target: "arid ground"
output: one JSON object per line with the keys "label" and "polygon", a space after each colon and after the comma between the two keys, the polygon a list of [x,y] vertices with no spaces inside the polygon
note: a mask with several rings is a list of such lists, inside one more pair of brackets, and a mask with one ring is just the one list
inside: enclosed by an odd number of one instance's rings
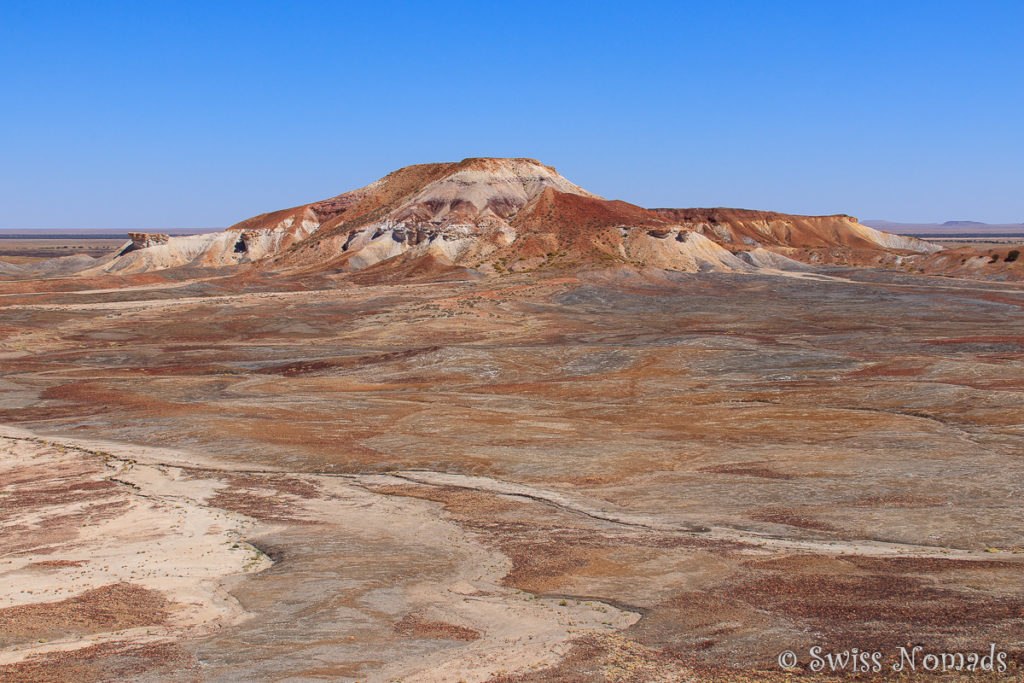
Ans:
{"label": "arid ground", "polygon": [[121,238],[87,237],[78,239],[54,238],[27,238],[9,237],[0,235],[0,260],[9,263],[27,263],[73,255],[86,255],[98,258],[111,253],[123,246],[125,240]]}
{"label": "arid ground", "polygon": [[[926,653],[1007,653],[1008,672],[997,675],[959,672],[954,679],[983,680],[1020,676],[1024,662],[1024,285],[835,267],[788,273],[678,273],[625,267],[431,281],[376,281],[366,274],[274,278],[223,271],[0,282],[0,680],[703,681],[811,680],[809,649],[883,651],[886,679],[900,646]],[[781,669],[776,657],[786,649],[798,654],[796,675]]]}

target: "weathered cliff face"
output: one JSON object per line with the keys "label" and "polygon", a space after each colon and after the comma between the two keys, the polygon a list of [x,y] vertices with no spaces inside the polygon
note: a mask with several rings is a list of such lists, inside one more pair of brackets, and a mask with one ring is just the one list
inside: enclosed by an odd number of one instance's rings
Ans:
{"label": "weathered cliff face", "polygon": [[531,159],[467,159],[457,163],[425,164],[403,168],[365,187],[326,200],[249,218],[221,233],[187,237],[142,235],[122,257],[102,267],[109,271],[136,271],[180,266],[222,266],[257,262],[274,271],[356,271],[402,256],[402,263],[416,258],[493,273],[556,267],[625,263],[688,271],[718,268],[740,270],[759,268],[772,259],[736,256],[742,252],[773,250],[799,260],[806,249],[822,248],[891,253],[916,252],[929,253],[940,249],[928,243],[873,230],[844,215],[814,217],[732,209],[647,209],[624,202],[605,200],[564,179],[555,169]]}
{"label": "weathered cliff face", "polygon": [[129,232],[129,236],[131,243],[125,250],[125,252],[148,248],[159,245],[166,244],[169,239],[169,235],[156,233],[145,233]]}

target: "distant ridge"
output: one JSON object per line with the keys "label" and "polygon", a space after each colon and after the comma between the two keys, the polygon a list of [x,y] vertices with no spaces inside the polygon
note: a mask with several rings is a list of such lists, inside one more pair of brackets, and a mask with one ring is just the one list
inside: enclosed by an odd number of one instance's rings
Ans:
{"label": "distant ridge", "polygon": [[224,230],[219,228],[173,228],[156,230],[151,228],[126,228],[120,229],[106,228],[0,228],[0,238],[10,238],[31,239],[36,238],[59,239],[102,238],[115,239],[127,239],[130,232],[159,232],[170,235],[187,235],[206,234]]}
{"label": "distant ridge", "polygon": [[862,224],[884,231],[900,234],[924,236],[963,235],[967,233],[984,236],[991,235],[1016,235],[1024,233],[1024,223],[987,224],[983,222],[958,220],[941,223],[905,223],[882,220],[864,220]]}

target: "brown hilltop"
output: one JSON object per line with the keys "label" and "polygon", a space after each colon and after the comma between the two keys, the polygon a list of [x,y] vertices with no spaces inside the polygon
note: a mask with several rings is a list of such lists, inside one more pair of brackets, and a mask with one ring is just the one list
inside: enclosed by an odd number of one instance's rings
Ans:
{"label": "brown hilltop", "polygon": [[251,217],[231,226],[228,230],[240,231],[271,228],[288,219],[311,213],[316,217],[322,228],[331,228],[347,222],[357,221],[362,218],[386,212],[390,205],[417,191],[427,184],[444,176],[456,166],[474,160],[468,159],[458,163],[432,163],[407,166],[391,173],[370,185],[320,201]]}
{"label": "brown hilltop", "polygon": [[[320,201],[254,217],[231,226],[230,230],[245,230],[260,227],[271,227],[281,221],[306,211],[312,211],[321,221],[321,235],[347,231],[373,221],[391,217],[401,220],[420,221],[427,220],[442,208],[447,208],[463,218],[470,218],[479,211],[472,203],[460,198],[453,198],[447,203],[435,199],[402,207],[404,202],[424,189],[427,185],[462,171],[475,171],[483,173],[497,173],[510,164],[541,167],[556,177],[556,170],[533,159],[524,158],[506,159],[484,158],[468,158],[458,162],[431,163],[411,165],[397,170],[367,186]],[[496,215],[506,216],[513,211],[514,204],[498,200],[490,202],[486,208]],[[389,214],[400,207],[404,208],[395,217]]]}
{"label": "brown hilltop", "polygon": [[[506,218],[523,206],[522,198],[500,191],[485,193],[483,202],[477,200],[479,187],[495,186],[512,177],[521,182],[535,181],[545,185],[551,184],[591,196],[562,178],[554,168],[528,158],[497,159],[491,158],[468,158],[459,162],[423,164],[402,168],[368,186],[312,205],[316,210],[329,211],[331,217],[324,221],[322,235],[327,236],[356,229],[376,220],[390,220],[413,223],[437,223],[439,217],[445,217],[439,222],[471,221],[486,217]],[[467,191],[457,193],[427,192],[425,196],[420,196],[431,185],[453,177],[457,186]]]}

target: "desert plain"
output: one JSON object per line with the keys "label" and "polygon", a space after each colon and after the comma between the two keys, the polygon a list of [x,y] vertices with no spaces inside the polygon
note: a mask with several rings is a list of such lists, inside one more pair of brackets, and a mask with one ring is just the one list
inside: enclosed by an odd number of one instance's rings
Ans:
{"label": "desert plain", "polygon": [[808,648],[987,652],[991,642],[1009,654],[1009,675],[1019,675],[1024,658],[1024,561],[1020,501],[1024,479],[1024,291],[1019,283],[943,278],[878,269],[820,266],[811,272],[681,273],[626,266],[481,277],[368,278],[345,273],[273,278],[248,271],[174,271],[91,279],[12,280],[0,284],[0,472],[0,680],[342,680],[645,681],[790,680],[776,660],[783,649],[799,653],[804,678],[834,677],[806,669]]}

